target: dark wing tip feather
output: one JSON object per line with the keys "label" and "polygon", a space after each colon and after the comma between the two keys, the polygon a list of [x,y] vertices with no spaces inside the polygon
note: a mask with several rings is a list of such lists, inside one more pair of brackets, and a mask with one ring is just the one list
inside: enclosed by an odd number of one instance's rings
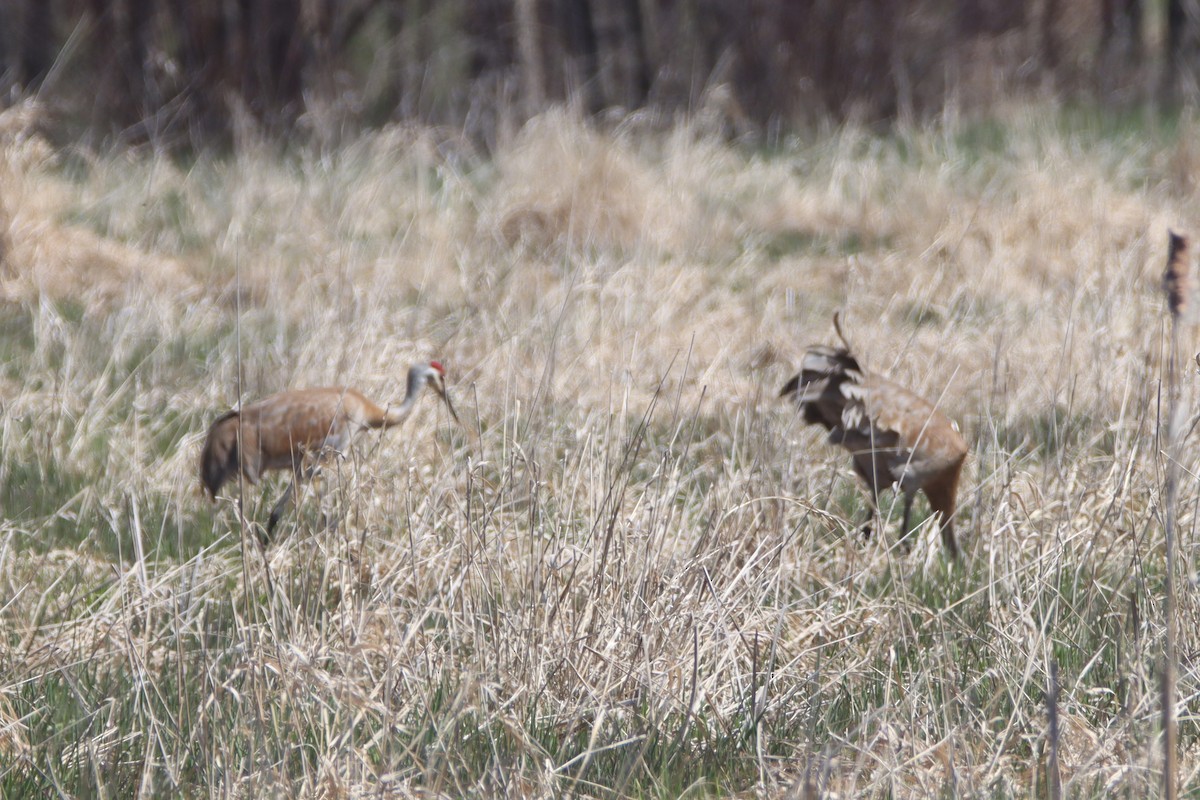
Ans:
{"label": "dark wing tip feather", "polygon": [[800,380],[800,375],[798,374],[794,376],[785,384],[780,392],[779,397],[785,397],[796,392],[799,388]]}

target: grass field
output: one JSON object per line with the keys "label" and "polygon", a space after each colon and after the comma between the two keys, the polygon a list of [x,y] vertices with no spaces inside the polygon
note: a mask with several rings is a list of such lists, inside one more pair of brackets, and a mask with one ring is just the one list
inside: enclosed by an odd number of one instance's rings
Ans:
{"label": "grass field", "polygon": [[[329,153],[244,143],[235,154],[180,163],[159,155],[57,150],[30,132],[23,110],[0,116],[0,793],[3,797],[288,797],[467,796],[1048,797],[1052,748],[1067,797],[1153,797],[1161,782],[1159,687],[1163,634],[1166,315],[1160,285],[1169,227],[1200,235],[1200,123],[1016,107],[980,123],[952,122],[883,135],[842,127],[767,151],[724,143],[698,126],[597,132],[563,112],[539,117],[487,159],[447,131],[398,128],[368,135]],[[900,507],[885,501],[886,534],[865,542],[853,535],[867,500],[845,457],[776,397],[808,344],[835,342],[830,316],[841,308],[844,328],[870,366],[940,402],[972,445],[956,520],[966,559],[950,566],[927,519],[910,554],[895,546]],[[212,505],[200,495],[196,461],[207,424],[231,405],[284,388],[349,382],[380,401],[399,398],[408,364],[436,357],[446,363],[462,428],[429,396],[401,430],[367,437],[306,493],[265,555],[254,540],[284,480],[246,488],[244,529],[232,486]],[[1188,794],[1200,793],[1200,610],[1196,589],[1198,484],[1195,433],[1182,448],[1179,672],[1181,780]],[[1058,742],[1047,737],[1051,664],[1058,669]],[[1189,426],[1197,373],[1182,373]]]}

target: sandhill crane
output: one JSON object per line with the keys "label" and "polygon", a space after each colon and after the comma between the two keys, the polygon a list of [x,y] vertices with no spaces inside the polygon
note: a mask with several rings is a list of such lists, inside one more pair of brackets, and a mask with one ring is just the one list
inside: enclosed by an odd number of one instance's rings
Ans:
{"label": "sandhill crane", "polygon": [[356,434],[367,429],[385,429],[401,424],[411,412],[423,387],[427,384],[441,397],[457,423],[458,418],[446,390],[444,367],[437,361],[412,366],[408,372],[406,397],[396,409],[381,408],[352,387],[333,387],[291,390],[271,395],[240,410],[231,410],[217,419],[210,428],[202,451],[200,470],[204,488],[213,500],[222,486],[240,471],[249,483],[256,484],[265,471],[291,469],[294,478],[270,513],[267,534],[272,533],[299,480],[309,477],[323,456],[344,451]]}
{"label": "sandhill crane", "polygon": [[953,525],[958,484],[968,448],[955,423],[926,400],[883,377],[863,370],[842,335],[837,316],[833,320],[843,347],[814,346],[808,349],[803,359],[800,373],[784,384],[780,397],[788,396],[803,411],[805,422],[820,424],[829,431],[828,442],[844,447],[852,454],[855,470],[871,491],[872,515],[876,514],[879,490],[897,484],[904,498],[901,542],[909,535],[909,516],[916,491],[924,491],[932,510],[939,518],[942,540],[952,559],[959,555]]}

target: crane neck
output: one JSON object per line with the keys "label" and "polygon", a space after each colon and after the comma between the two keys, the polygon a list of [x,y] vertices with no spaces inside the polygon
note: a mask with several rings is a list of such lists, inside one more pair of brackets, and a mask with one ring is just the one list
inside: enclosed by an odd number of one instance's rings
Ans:
{"label": "crane neck", "polygon": [[389,427],[400,424],[409,416],[426,381],[426,376],[415,368],[409,371],[407,378],[407,384],[405,397],[399,406],[394,409],[388,408],[384,422],[384,427]]}

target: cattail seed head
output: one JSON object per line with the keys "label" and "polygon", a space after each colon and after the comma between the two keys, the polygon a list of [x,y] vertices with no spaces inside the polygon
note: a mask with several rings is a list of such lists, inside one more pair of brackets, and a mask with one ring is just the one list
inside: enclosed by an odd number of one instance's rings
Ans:
{"label": "cattail seed head", "polygon": [[1188,250],[1188,241],[1186,237],[1168,230],[1169,240],[1168,261],[1163,280],[1163,286],[1166,293],[1170,312],[1177,319],[1186,315],[1189,309],[1192,290],[1192,282]]}

